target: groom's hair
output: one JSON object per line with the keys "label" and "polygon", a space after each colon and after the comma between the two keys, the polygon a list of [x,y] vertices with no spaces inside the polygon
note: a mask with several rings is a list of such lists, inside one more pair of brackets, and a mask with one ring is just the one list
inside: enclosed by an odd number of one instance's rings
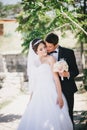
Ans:
{"label": "groom's hair", "polygon": [[49,34],[48,34],[45,40],[46,42],[56,45],[57,43],[58,45],[59,39],[58,35],[54,34],[55,33],[51,33]]}

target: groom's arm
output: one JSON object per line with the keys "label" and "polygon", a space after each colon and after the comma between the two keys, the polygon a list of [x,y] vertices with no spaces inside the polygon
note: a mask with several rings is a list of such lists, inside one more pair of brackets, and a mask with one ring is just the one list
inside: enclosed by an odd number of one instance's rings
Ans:
{"label": "groom's arm", "polygon": [[75,56],[74,51],[69,49],[66,49],[62,52],[65,54],[67,58],[66,57],[66,62],[67,62],[69,67],[69,71],[67,72],[65,72],[59,73],[59,75],[68,79],[74,79],[79,73],[79,71],[77,65]]}
{"label": "groom's arm", "polygon": [[70,79],[75,78],[79,73],[79,72],[76,61],[75,55],[73,50],[71,50],[71,54],[70,52],[68,61],[69,69]]}

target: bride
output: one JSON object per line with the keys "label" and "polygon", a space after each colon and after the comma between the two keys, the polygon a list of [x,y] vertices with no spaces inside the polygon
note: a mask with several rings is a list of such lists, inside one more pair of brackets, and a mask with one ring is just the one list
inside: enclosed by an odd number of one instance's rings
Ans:
{"label": "bride", "polygon": [[47,56],[47,51],[45,42],[43,40],[39,39],[35,39],[30,43],[30,47],[28,59],[28,68],[29,82],[29,86],[31,94],[31,99],[27,107],[18,127],[18,130],[73,130],[73,126],[71,120],[69,116],[67,104],[66,100],[61,90],[61,85],[58,77],[58,73],[54,72],[53,71],[53,66],[56,61],[52,56],[48,55]]}

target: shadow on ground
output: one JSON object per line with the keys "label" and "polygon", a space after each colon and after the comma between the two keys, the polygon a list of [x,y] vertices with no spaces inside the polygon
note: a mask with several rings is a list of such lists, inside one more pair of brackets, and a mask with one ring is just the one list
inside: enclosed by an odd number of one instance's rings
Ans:
{"label": "shadow on ground", "polygon": [[8,114],[9,115],[0,114],[0,123],[3,123],[8,122],[6,123],[14,121],[21,118],[21,116],[20,115]]}
{"label": "shadow on ground", "polygon": [[75,130],[87,130],[87,111],[74,111],[74,120],[75,126]]}
{"label": "shadow on ground", "polygon": [[[87,130],[87,111],[74,111],[74,120],[75,126],[75,130]],[[3,123],[8,122],[6,123],[14,121],[21,118],[21,115],[7,114],[8,115],[0,114],[0,123]]]}

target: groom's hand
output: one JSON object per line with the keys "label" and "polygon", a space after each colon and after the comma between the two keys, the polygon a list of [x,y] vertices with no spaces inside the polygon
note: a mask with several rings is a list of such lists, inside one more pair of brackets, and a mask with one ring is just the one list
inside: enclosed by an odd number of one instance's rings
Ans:
{"label": "groom's hand", "polygon": [[63,71],[65,72],[59,73],[60,78],[61,77],[65,77],[69,78],[70,77],[70,73],[67,71]]}

